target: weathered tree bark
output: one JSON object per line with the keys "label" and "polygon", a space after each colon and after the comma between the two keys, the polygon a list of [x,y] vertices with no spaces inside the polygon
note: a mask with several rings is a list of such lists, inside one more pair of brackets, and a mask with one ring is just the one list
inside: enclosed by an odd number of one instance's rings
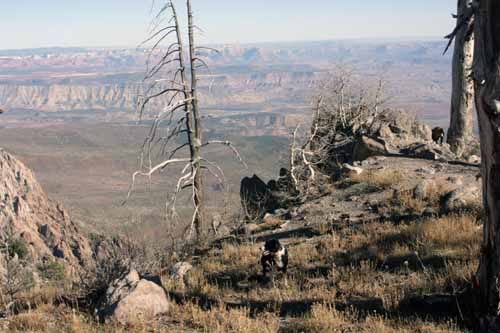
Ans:
{"label": "weathered tree bark", "polygon": [[200,238],[202,234],[203,218],[204,213],[203,200],[203,189],[201,157],[202,136],[201,119],[198,103],[197,92],[197,82],[196,63],[198,59],[195,52],[193,15],[191,3],[191,0],[187,0],[188,16],[188,26],[189,52],[191,75],[191,89],[190,94],[192,98],[191,103],[191,109],[189,115],[191,123],[190,135],[191,139],[191,151],[192,163],[194,171],[193,190],[193,198],[195,209],[194,219],[193,223],[196,230],[197,237]]}
{"label": "weathered tree bark", "polygon": [[458,0],[457,9],[457,26],[452,66],[452,90],[451,101],[450,124],[447,137],[447,141],[450,145],[453,152],[459,156],[463,155],[473,136],[473,110],[474,84],[472,76],[473,57],[474,49],[473,17],[465,20],[465,16],[469,8],[469,0]]}
{"label": "weathered tree bark", "polygon": [[[475,25],[474,76],[476,95],[475,97],[479,123],[482,159],[483,198],[485,211],[483,238],[480,263],[478,274],[480,311],[484,316],[492,318],[498,318],[500,307],[500,188],[500,2],[496,0],[477,0],[475,4]],[[480,329],[484,331],[493,331],[495,328],[490,327]]]}

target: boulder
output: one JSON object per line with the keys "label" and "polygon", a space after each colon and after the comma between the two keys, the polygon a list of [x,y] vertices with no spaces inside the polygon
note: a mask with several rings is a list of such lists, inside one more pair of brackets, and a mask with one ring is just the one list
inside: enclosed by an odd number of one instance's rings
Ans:
{"label": "boulder", "polygon": [[372,156],[383,155],[388,155],[389,153],[385,141],[382,139],[363,135],[357,138],[353,150],[353,161],[362,161]]}
{"label": "boulder", "polygon": [[160,315],[168,313],[170,308],[170,304],[165,291],[161,286],[154,282],[141,278],[137,271],[131,270],[126,276],[113,282],[108,288],[105,295],[101,301],[97,312],[100,318],[105,320],[117,322],[123,325],[133,324],[139,321],[146,321],[151,320]]}
{"label": "boulder", "polygon": [[450,192],[442,197],[441,202],[441,213],[446,214],[457,212],[472,210],[477,210],[481,206],[482,194],[480,188],[477,186],[468,186],[466,187],[460,188]]}
{"label": "boulder", "polygon": [[240,187],[240,196],[241,202],[247,216],[252,220],[264,217],[264,215],[273,204],[271,191],[267,184],[256,175],[254,175],[250,178],[246,177],[242,179]]}
{"label": "boulder", "polygon": [[[247,177],[242,179],[240,187],[240,197],[242,206],[244,209],[247,221],[258,221],[262,219],[266,213],[272,213],[279,209],[288,208],[299,200],[297,191],[294,186],[291,173],[286,168],[281,168],[278,180],[270,180],[267,184],[255,174],[251,178]],[[319,174],[317,178],[322,177]]]}

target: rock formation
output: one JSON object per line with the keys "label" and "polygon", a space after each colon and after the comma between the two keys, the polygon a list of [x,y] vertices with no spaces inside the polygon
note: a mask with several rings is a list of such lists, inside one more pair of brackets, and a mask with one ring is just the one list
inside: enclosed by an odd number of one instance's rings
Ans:
{"label": "rock formation", "polygon": [[[70,217],[65,209],[59,204],[48,199],[48,198],[35,178],[31,170],[13,156],[0,148],[0,233],[9,233],[11,238],[14,237],[16,241],[20,241],[26,245],[30,258],[36,262],[44,260],[54,260],[64,265],[66,275],[70,276],[83,267],[91,263],[92,259],[92,252],[90,242],[81,232],[78,226]],[[0,257],[0,270],[3,262]]]}

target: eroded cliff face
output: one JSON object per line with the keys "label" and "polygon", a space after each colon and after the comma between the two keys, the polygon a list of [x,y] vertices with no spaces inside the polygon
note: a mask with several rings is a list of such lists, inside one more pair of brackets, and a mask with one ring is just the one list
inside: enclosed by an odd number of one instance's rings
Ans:
{"label": "eroded cliff face", "polygon": [[[33,172],[12,155],[0,148],[0,232],[9,232],[9,236],[21,241],[27,246],[31,260],[38,261],[46,259],[58,261],[65,266],[67,275],[72,275],[82,268],[90,265],[92,260],[92,249],[89,241],[82,233],[80,229],[61,205],[48,199],[41,187],[34,177]],[[0,256],[0,270],[2,267],[2,261]]]}
{"label": "eroded cliff face", "polygon": [[107,85],[99,86],[67,85],[56,84],[52,85],[0,85],[0,104],[12,109],[30,109],[50,112],[91,109],[113,109],[132,108],[139,91],[139,87],[134,85],[118,86]]}
{"label": "eroded cliff face", "polygon": [[[144,91],[143,86],[139,83],[130,82],[121,84],[101,84],[97,83],[87,84],[83,82],[76,84],[59,82],[34,85],[23,83],[10,83],[0,84],[0,105],[10,109],[28,109],[49,112],[81,110],[109,110],[113,109],[128,110],[133,110],[137,102],[137,97]],[[273,72],[269,73],[231,74],[219,74],[201,77],[200,88],[200,97],[204,106],[232,106],[248,104],[259,104],[277,100],[304,100],[307,92],[315,86],[321,79],[319,74],[310,72],[296,73]],[[151,107],[157,107],[163,105],[165,101],[157,100],[152,102]]]}

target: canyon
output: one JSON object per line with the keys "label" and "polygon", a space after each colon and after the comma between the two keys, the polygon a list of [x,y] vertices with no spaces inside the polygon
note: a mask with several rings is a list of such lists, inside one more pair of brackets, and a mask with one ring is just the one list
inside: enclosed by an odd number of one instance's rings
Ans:
{"label": "canyon", "polygon": [[[298,119],[309,119],[311,102],[321,82],[327,80],[339,70],[349,68],[369,80],[384,79],[391,105],[416,114],[422,119],[446,126],[448,109],[450,56],[442,56],[443,42],[438,40],[390,41],[360,40],[340,41],[331,41],[234,45],[215,45],[219,53],[204,52],[210,70],[200,71],[200,93],[205,115],[218,118],[233,117],[218,123],[233,124],[234,115],[265,113],[284,119],[279,128],[274,128],[262,134],[276,133],[285,134],[282,128],[295,125]],[[44,115],[51,113],[75,113],[99,121],[110,119],[114,121],[133,120],[138,97],[148,87],[142,80],[146,67],[157,56],[142,49],[69,48],[52,48],[27,50],[0,50],[0,106],[8,110],[12,118],[29,111]],[[165,101],[157,100],[151,105],[153,109],[161,107]]]}

